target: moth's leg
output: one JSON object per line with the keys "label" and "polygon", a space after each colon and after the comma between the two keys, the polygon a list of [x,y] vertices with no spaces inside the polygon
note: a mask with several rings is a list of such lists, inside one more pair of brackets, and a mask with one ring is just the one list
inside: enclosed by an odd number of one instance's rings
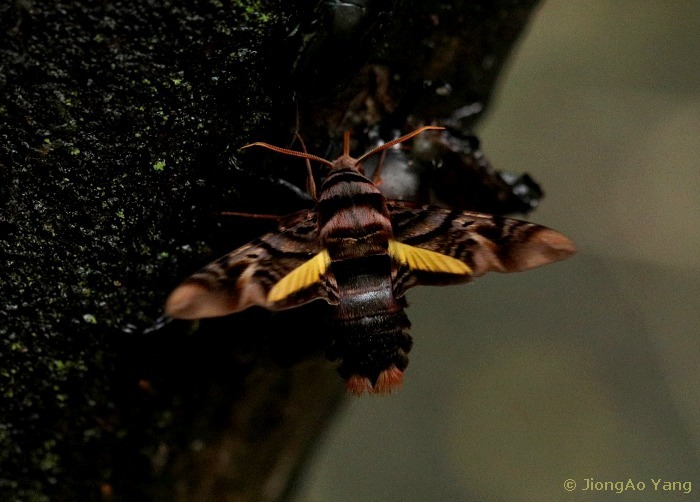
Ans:
{"label": "moth's leg", "polygon": [[264,214],[241,212],[228,211],[224,211],[219,213],[220,215],[229,216],[241,217],[255,219],[260,219],[273,220],[279,222],[283,218],[279,215],[269,214]]}
{"label": "moth's leg", "polygon": [[[231,167],[235,170],[237,174],[253,180],[257,183],[263,183],[280,187],[292,193],[297,198],[305,201],[310,199],[309,192],[286,180],[269,176],[261,176],[253,173],[252,171],[246,170],[239,166],[237,162],[232,159],[229,163]],[[263,190],[267,190],[267,187],[263,187]]]}
{"label": "moth's leg", "polygon": [[[306,187],[308,192],[314,201],[317,200],[316,192],[316,188],[310,161],[307,157],[306,160],[307,172],[307,176]],[[304,142],[301,136],[297,131],[295,135],[302,147],[302,151],[305,153],[308,153]]]}
{"label": "moth's leg", "polygon": [[[306,161],[307,171],[307,175],[306,188],[313,201],[317,201],[316,193],[316,189],[315,182],[313,176],[310,160],[307,157]],[[304,142],[300,132],[301,125],[300,124],[300,115],[298,105],[298,103],[295,103],[296,107],[296,122],[294,134],[302,146],[302,150],[304,153],[308,153]]]}
{"label": "moth's leg", "polygon": [[371,182],[372,181],[376,186],[380,186],[382,181],[381,178],[381,171],[384,165],[387,153],[388,150],[382,150],[381,155],[377,163],[377,165],[373,173]]}

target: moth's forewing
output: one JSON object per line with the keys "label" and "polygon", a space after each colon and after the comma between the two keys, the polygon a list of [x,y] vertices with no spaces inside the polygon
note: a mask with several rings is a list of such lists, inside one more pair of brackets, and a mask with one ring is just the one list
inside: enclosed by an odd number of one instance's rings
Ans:
{"label": "moth's forewing", "polygon": [[390,200],[389,206],[392,216],[394,238],[403,243],[441,253],[464,262],[472,272],[464,274],[435,274],[421,270],[412,270],[408,267],[400,267],[396,272],[397,282],[401,291],[419,284],[445,285],[467,282],[490,271],[503,272],[523,271],[567,258],[575,252],[575,246],[567,237],[549,228],[520,220],[467,211],[446,209],[427,206],[417,207],[413,204]]}
{"label": "moth's forewing", "polygon": [[182,319],[199,319],[226,315],[240,311],[252,306],[260,306],[270,310],[280,310],[295,307],[316,299],[327,298],[327,289],[321,277],[318,282],[273,301],[268,298],[270,290],[284,277],[310,259],[319,252],[315,214],[311,211],[304,211],[285,218],[281,224],[282,231],[269,233],[219,258],[188,278],[172,292],[166,302],[165,313],[170,317]]}

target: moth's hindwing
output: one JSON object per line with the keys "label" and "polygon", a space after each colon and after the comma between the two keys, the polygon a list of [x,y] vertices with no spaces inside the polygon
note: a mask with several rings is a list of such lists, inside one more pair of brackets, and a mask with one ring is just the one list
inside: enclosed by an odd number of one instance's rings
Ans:
{"label": "moth's hindwing", "polygon": [[469,272],[462,273],[412,266],[408,259],[403,264],[399,259],[399,267],[395,272],[395,289],[400,295],[408,288],[421,284],[445,285],[467,282],[490,271],[503,272],[523,271],[567,258],[575,252],[575,246],[567,237],[550,228],[520,220],[461,210],[455,210],[425,206],[417,207],[412,204],[399,201],[389,201],[388,206],[391,213],[394,238],[404,244],[446,255],[465,264]]}
{"label": "moth's hindwing", "polygon": [[302,211],[293,218],[288,217],[284,221],[295,221],[294,225],[288,227],[280,232],[268,233],[209,264],[186,280],[172,292],[166,302],[165,313],[172,317],[182,319],[197,319],[222,316],[241,311],[252,306],[260,306],[270,310],[280,310],[295,307],[316,299],[329,299],[330,290],[323,279],[324,267],[318,267],[292,284],[285,287],[270,298],[270,290],[284,278],[320,253],[315,214],[311,211]]}
{"label": "moth's hindwing", "polygon": [[473,273],[471,269],[465,262],[445,254],[406,244],[392,239],[389,242],[388,251],[392,259],[408,267],[410,270],[417,271],[459,275],[468,276]]}
{"label": "moth's hindwing", "polygon": [[278,303],[291,296],[313,285],[321,282],[321,278],[325,276],[330,262],[328,251],[324,249],[310,259],[294,269],[276,282],[267,295],[268,301],[272,303]]}

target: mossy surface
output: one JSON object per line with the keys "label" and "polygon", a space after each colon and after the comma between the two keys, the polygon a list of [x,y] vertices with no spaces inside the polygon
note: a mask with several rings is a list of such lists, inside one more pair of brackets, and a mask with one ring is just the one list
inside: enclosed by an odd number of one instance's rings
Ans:
{"label": "mossy surface", "polygon": [[[109,2],[10,2],[0,8],[1,53],[0,156],[0,255],[2,259],[0,317],[1,372],[0,498],[86,500],[100,495],[100,486],[113,478],[118,455],[148,464],[153,440],[172,420],[172,410],[148,404],[145,417],[136,401],[149,393],[138,390],[140,364],[159,351],[140,334],[160,316],[164,293],[211,251],[221,219],[211,217],[246,188],[231,180],[231,158],[252,133],[269,126],[284,92],[268,74],[286,63],[278,49],[286,33],[279,3],[211,2],[142,2],[131,5]],[[132,426],[138,426],[140,439],[134,440]]]}

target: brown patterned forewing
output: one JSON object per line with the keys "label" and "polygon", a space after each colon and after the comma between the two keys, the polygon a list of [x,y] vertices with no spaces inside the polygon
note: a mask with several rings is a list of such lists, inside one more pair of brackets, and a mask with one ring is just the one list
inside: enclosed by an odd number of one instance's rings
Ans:
{"label": "brown patterned forewing", "polygon": [[400,293],[406,289],[419,284],[433,284],[437,285],[463,283],[490,271],[503,272],[523,271],[567,258],[575,252],[575,246],[569,239],[560,233],[547,227],[515,219],[474,212],[425,206],[418,207],[410,203],[398,201],[389,201],[394,237],[403,243],[441,253],[459,259],[469,266],[473,273],[464,275],[442,274],[409,270],[403,266],[396,266],[395,281]]}
{"label": "brown patterned forewing", "polygon": [[295,307],[319,298],[328,299],[328,288],[323,280],[275,302],[269,302],[268,297],[269,290],[282,278],[319,252],[318,234],[315,213],[309,209],[286,217],[280,223],[280,232],[268,233],[216,260],[189,277],[173,291],[166,302],[165,311],[170,317],[182,319],[197,319],[222,316],[241,311],[252,306],[259,306],[272,310],[280,310]]}

